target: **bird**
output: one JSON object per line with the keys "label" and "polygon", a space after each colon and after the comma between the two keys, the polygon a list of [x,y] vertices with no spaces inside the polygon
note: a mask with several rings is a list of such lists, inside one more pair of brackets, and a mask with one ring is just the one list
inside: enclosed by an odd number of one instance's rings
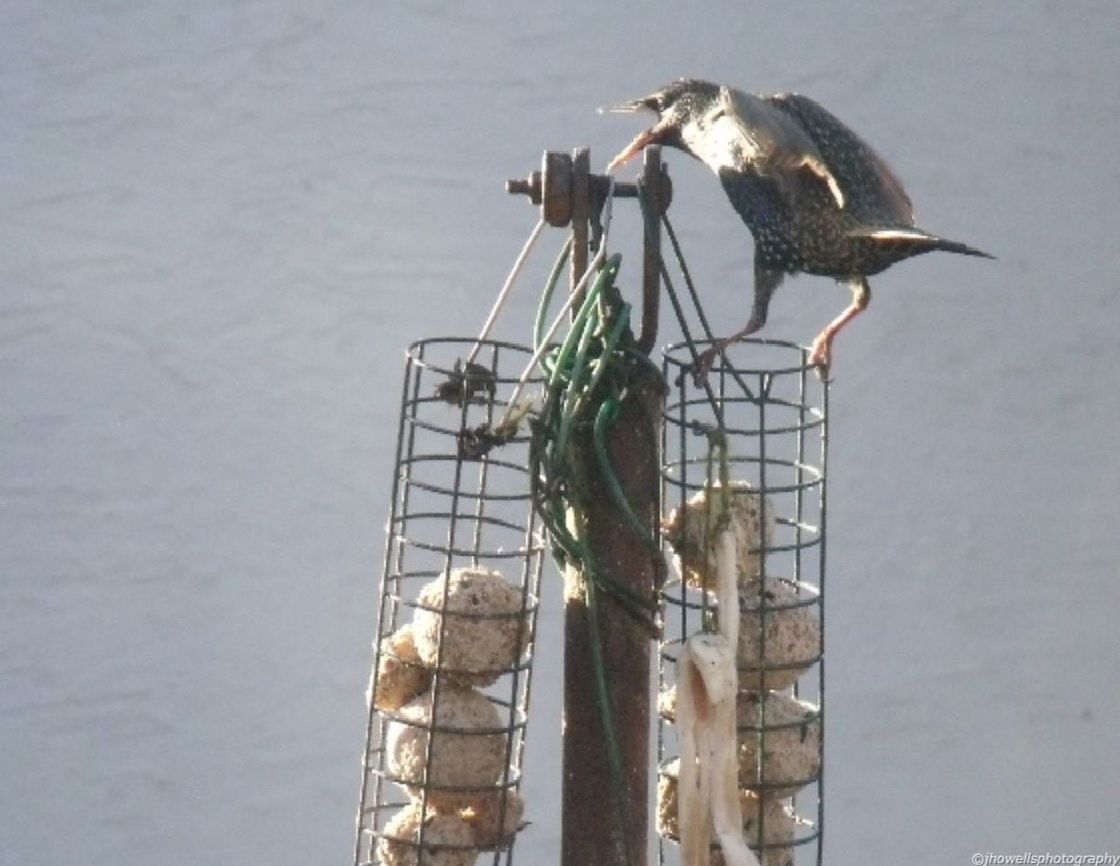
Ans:
{"label": "bird", "polygon": [[802,273],[832,277],[851,287],[852,303],[822,330],[812,344],[807,362],[827,377],[835,336],[870,304],[871,293],[868,278],[904,259],[936,250],[994,259],[979,249],[917,229],[911,201],[895,174],[865,141],[816,101],[796,93],[756,95],[703,80],[681,78],[640,99],[606,107],[600,111],[655,113],[657,122],[636,136],[608,165],[609,173],[653,143],[679,149],[705,163],[718,177],[732,206],[754,237],[754,296],[748,324],[730,336],[717,341],[698,357],[692,372],[698,384],[703,381],[716,357],[730,345],[764,327],[771,298],[787,274]]}

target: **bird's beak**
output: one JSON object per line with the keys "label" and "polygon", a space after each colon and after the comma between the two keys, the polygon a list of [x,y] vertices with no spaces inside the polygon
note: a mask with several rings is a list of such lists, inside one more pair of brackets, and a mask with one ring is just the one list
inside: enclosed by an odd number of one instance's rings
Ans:
{"label": "bird's beak", "polygon": [[610,172],[627,162],[651,143],[656,143],[655,133],[656,127],[644,131],[634,138],[627,147],[614,157],[606,167],[606,172]]}
{"label": "bird's beak", "polygon": [[603,106],[598,109],[598,113],[602,114],[609,113],[634,113],[645,110],[656,112],[656,107],[651,98],[647,97],[642,99],[626,102]]}
{"label": "bird's beak", "polygon": [[[657,143],[664,131],[665,121],[660,121],[654,126],[635,137],[627,147],[611,160],[606,169],[609,172],[628,161],[650,144]],[[657,101],[653,95],[636,100],[599,108],[599,113],[632,113],[647,111],[658,114]]]}

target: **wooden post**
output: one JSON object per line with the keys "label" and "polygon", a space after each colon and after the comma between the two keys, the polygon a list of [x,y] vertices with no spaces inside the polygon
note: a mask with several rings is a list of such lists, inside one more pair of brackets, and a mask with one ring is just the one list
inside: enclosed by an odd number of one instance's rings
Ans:
{"label": "wooden post", "polygon": [[[651,634],[646,624],[639,623],[604,592],[598,592],[599,633],[610,690],[611,709],[622,758],[625,793],[616,791],[608,764],[607,737],[601,721],[584,574],[569,566],[565,574],[564,714],[561,866],[646,866],[648,861],[651,697]],[[607,448],[613,470],[633,510],[652,535],[659,517],[660,422],[664,387],[660,374],[644,365],[635,365],[631,384],[609,436]],[[589,501],[581,503],[584,539],[600,572],[645,598],[652,598],[661,560],[629,529],[608,491],[596,460],[590,431],[575,432],[571,472]],[[615,198],[638,198],[638,185],[591,174],[589,151],[580,147],[570,155],[546,151],[540,172],[506,182],[507,192],[528,196],[550,226],[570,226],[572,240],[570,288],[574,288],[588,266],[591,204],[613,188]],[[660,286],[659,229],[644,235],[641,349],[648,353],[656,338],[657,296]],[[671,183],[661,164],[659,148],[649,147],[642,179],[656,214],[664,213],[671,199]]]}
{"label": "wooden post", "polygon": [[[593,639],[587,604],[585,575],[570,565],[565,574],[565,632],[562,825],[561,866],[643,866],[647,863],[650,759],[649,738],[651,699],[651,637],[648,630],[603,592],[598,592],[599,634],[610,691],[611,710],[622,757],[625,792],[615,790],[608,762],[607,737],[602,724],[591,645]],[[582,504],[584,539],[600,572],[646,598],[652,598],[656,565],[649,549],[628,529],[604,484],[587,430],[574,441],[572,470],[589,500]],[[659,374],[636,367],[637,384],[629,391],[609,437],[608,453],[623,490],[640,520],[653,533],[658,515],[659,423],[663,387]],[[586,150],[573,154],[572,285],[579,279],[587,263],[588,163]]]}
{"label": "wooden post", "polygon": [[[650,756],[651,637],[649,631],[607,595],[599,591],[599,633],[610,690],[611,706],[624,769],[625,792],[621,794],[613,787],[607,757],[607,741],[599,713],[584,574],[570,566],[565,573],[565,630],[562,843],[561,866],[643,866],[647,863]],[[593,453],[590,434],[576,442],[572,468],[590,501],[584,505],[584,536],[600,572],[646,597],[652,597],[656,564],[648,549],[627,529],[604,484]],[[658,425],[663,389],[659,375],[643,370],[644,380],[629,392],[611,433],[608,452],[625,494],[642,522],[653,530],[658,512]],[[623,813],[618,810],[617,797],[623,796]]]}

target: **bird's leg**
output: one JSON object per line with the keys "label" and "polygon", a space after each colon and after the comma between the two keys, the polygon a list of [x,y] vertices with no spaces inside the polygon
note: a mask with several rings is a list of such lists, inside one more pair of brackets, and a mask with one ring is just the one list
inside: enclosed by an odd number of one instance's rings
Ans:
{"label": "bird's leg", "polygon": [[717,341],[709,348],[700,354],[692,369],[693,380],[696,386],[702,386],[716,358],[720,354],[731,344],[759,330],[765,322],[765,313],[760,317],[755,310],[744,328],[728,337]]}
{"label": "bird's leg", "polygon": [[692,370],[694,382],[698,387],[703,384],[716,358],[731,344],[761,329],[766,322],[769,303],[772,295],[784,277],[784,272],[761,267],[756,261],[755,268],[755,288],[751,316],[745,327],[728,337],[717,341],[699,356]]}
{"label": "bird's leg", "polygon": [[868,307],[871,296],[870,287],[865,277],[860,276],[849,281],[849,285],[853,292],[853,301],[842,313],[824,328],[814,341],[808,363],[812,366],[820,366],[826,375],[831,359],[831,345],[834,338],[845,325]]}

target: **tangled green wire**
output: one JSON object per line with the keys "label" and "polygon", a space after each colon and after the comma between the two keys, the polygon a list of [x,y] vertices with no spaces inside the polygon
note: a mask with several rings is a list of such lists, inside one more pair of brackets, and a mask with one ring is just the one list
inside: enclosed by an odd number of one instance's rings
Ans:
{"label": "tangled green wire", "polygon": [[[626,527],[654,555],[658,555],[657,539],[632,508],[615,473],[608,450],[608,438],[626,397],[631,394],[636,372],[642,367],[658,376],[658,371],[637,345],[630,327],[630,305],[623,302],[615,283],[622,259],[617,253],[602,262],[562,344],[542,356],[541,363],[547,382],[542,408],[531,423],[530,470],[533,503],[550,538],[552,550],[560,566],[573,565],[584,576],[592,661],[601,726],[604,731],[608,763],[623,830],[621,841],[625,862],[631,862],[626,847],[626,789],[621,751],[615,729],[600,629],[600,593],[606,593],[639,622],[652,629],[656,610],[654,600],[615,580],[597,561],[587,542],[585,506],[590,496],[574,467],[573,447],[585,447],[589,436],[595,468]],[[566,256],[562,255],[549,278],[537,320],[537,341],[541,339],[547,309]]]}
{"label": "tangled green wire", "polygon": [[[573,471],[572,450],[577,433],[590,433],[597,470],[629,530],[654,553],[658,542],[633,510],[616,475],[608,453],[607,438],[630,388],[636,364],[657,372],[645,354],[640,351],[629,328],[631,306],[623,301],[614,284],[622,259],[616,254],[607,259],[597,273],[563,343],[542,357],[541,364],[548,381],[541,411],[531,422],[530,470],[534,486],[532,498],[551,540],[553,552],[560,565],[577,564],[590,583],[609,594],[631,614],[648,622],[654,608],[652,600],[615,581],[598,567],[579,530],[578,504],[588,501]],[[568,509],[577,509],[575,532],[568,524]],[[546,307],[554,281],[550,282],[541,304]]]}

